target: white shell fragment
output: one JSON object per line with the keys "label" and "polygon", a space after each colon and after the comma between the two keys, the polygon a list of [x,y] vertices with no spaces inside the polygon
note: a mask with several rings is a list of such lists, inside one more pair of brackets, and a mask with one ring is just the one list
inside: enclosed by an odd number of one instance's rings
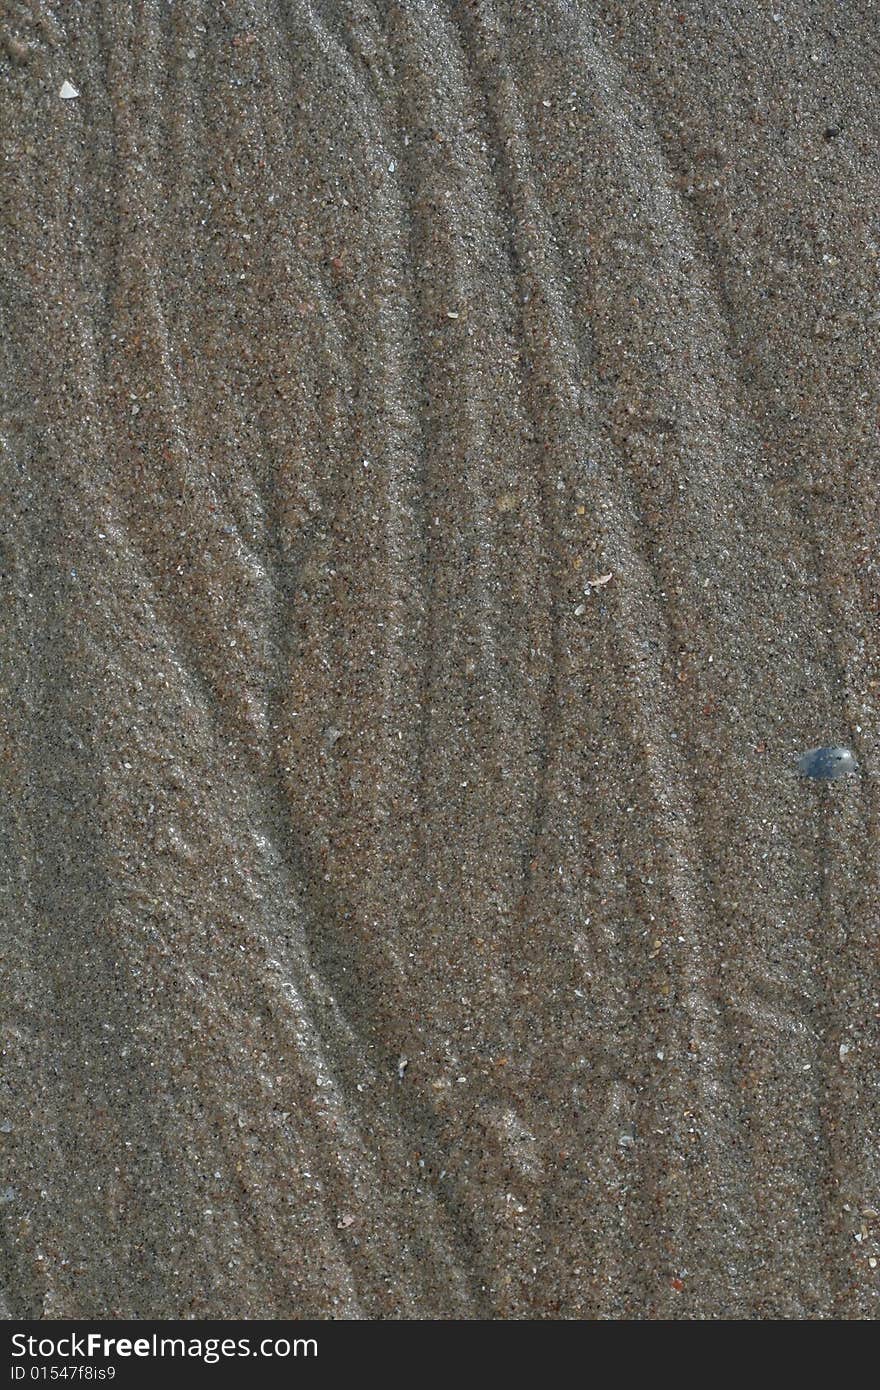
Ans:
{"label": "white shell fragment", "polygon": [[59,95],[61,99],[68,100],[74,99],[79,96],[79,92],[70,82],[65,81],[61,87]]}
{"label": "white shell fragment", "polygon": [[839,746],[828,746],[812,749],[803,754],[798,762],[798,770],[802,775],[816,779],[835,780],[857,771],[858,765],[853,754],[849,749]]}

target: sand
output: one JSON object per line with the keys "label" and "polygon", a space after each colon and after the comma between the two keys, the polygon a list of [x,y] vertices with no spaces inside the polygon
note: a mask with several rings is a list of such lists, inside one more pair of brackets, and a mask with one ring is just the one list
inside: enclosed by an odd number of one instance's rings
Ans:
{"label": "sand", "polygon": [[[879,546],[880,42],[872,3],[625,4],[251,0],[118,5],[12,0],[0,25],[2,501],[2,1081],[0,1085],[0,1284],[10,1317],[612,1318],[874,1318],[878,1309]],[[797,776],[798,756],[825,743],[853,749],[860,772],[825,785]]]}

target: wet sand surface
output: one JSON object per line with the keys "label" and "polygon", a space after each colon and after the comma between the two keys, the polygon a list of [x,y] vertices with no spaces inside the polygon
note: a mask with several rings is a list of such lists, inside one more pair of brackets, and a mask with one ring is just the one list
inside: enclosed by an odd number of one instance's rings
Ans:
{"label": "wet sand surface", "polygon": [[[376,3],[291,0],[122,4],[11,0],[0,23],[2,263],[2,1075],[0,1079],[0,1283],[10,1316],[441,1318],[872,1318],[878,1310],[878,800],[880,40],[871,3]],[[861,771],[825,785],[797,776],[797,757],[824,743],[853,748]]]}

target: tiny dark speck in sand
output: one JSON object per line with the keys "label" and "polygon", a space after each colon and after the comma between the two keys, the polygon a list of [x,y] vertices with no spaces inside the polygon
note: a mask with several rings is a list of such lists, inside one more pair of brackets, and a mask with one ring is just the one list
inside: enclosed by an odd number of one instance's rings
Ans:
{"label": "tiny dark speck in sand", "polygon": [[803,754],[798,762],[798,771],[803,775],[811,778],[825,780],[836,780],[858,770],[858,764],[853,754],[848,748],[837,746],[826,746],[812,749]]}

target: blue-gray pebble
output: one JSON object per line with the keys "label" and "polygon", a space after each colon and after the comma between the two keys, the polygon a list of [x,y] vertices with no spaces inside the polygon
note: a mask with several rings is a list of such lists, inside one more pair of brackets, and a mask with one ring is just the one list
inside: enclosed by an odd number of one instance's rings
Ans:
{"label": "blue-gray pebble", "polygon": [[834,780],[856,771],[858,767],[855,757],[849,749],[839,746],[826,746],[812,749],[803,754],[798,762],[798,770],[802,775],[817,779]]}

